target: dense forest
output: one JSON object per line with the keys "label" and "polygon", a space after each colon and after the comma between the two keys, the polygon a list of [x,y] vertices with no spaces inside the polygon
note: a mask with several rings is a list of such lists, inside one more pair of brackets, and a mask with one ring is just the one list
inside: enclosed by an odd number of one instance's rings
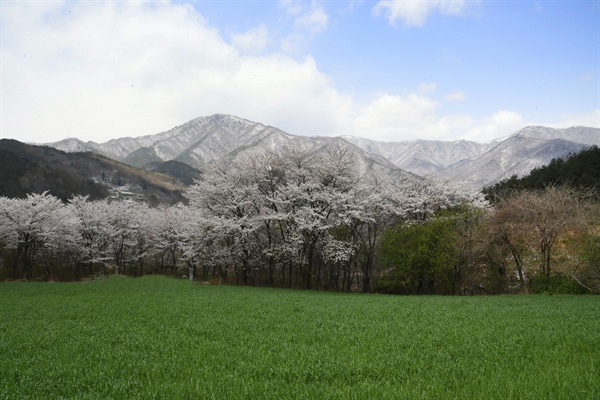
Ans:
{"label": "dense forest", "polygon": [[129,200],[94,199],[77,194],[65,202],[46,191],[21,198],[0,197],[0,276],[4,279],[72,280],[112,273],[136,276],[155,273],[168,274],[205,282],[342,291],[356,291],[407,294],[483,294],[537,292],[599,292],[600,286],[600,208],[589,192],[559,185],[507,192],[495,198],[492,206],[479,195],[465,195],[457,184],[411,176],[396,176],[384,170],[360,170],[351,152],[334,146],[320,151],[284,150],[280,152],[268,152],[215,163],[186,191],[187,203],[169,206]]}

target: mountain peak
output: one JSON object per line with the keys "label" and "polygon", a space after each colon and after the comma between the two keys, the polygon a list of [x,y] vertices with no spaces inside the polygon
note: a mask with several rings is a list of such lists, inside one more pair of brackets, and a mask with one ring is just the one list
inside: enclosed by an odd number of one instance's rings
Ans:
{"label": "mountain peak", "polygon": [[199,117],[189,122],[202,122],[206,123],[219,125],[226,126],[233,124],[248,125],[264,125],[259,123],[250,121],[233,115],[220,113],[216,113],[208,116]]}

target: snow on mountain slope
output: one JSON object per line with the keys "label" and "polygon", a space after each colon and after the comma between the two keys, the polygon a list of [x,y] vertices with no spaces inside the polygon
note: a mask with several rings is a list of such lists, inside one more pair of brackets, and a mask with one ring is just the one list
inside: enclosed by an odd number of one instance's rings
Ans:
{"label": "snow on mountain slope", "polygon": [[510,136],[509,138],[516,136],[550,140],[555,139],[564,139],[576,143],[580,143],[588,145],[600,144],[600,129],[587,127],[577,126],[563,129],[551,128],[540,126],[528,126]]}
{"label": "snow on mountain slope", "polygon": [[483,143],[461,140],[451,142],[420,140],[405,142],[385,143],[362,138],[350,137],[345,138],[368,152],[379,154],[403,169],[421,175],[434,173],[444,177],[460,181],[470,188],[480,188],[513,175],[524,176],[537,167],[547,164],[554,158],[562,158],[595,144],[600,144],[600,129],[580,126],[563,129],[550,128],[539,126],[528,126],[507,137]]}
{"label": "snow on mountain slope", "polygon": [[532,130],[527,128],[516,133],[475,159],[463,161],[450,166],[438,172],[442,176],[464,182],[467,186],[477,188],[492,184],[514,175],[521,177],[527,175],[532,169],[547,164],[553,159],[566,157],[570,154],[578,152],[590,146],[585,143],[578,143],[561,138],[550,138],[546,135],[538,135]]}
{"label": "snow on mountain slope", "polygon": [[48,145],[66,151],[93,151],[138,167],[157,162],[172,160],[183,162],[197,169],[213,161],[226,157],[234,158],[244,155],[262,153],[269,150],[276,151],[284,147],[292,147],[305,150],[319,150],[331,146],[340,146],[348,149],[356,157],[358,169],[377,168],[400,171],[398,167],[384,157],[376,153],[368,154],[356,146],[341,138],[295,136],[273,127],[229,115],[218,114],[207,117],[197,118],[167,131],[156,134],[134,138],[126,137],[99,144],[92,142],[84,143],[75,139],[68,139]]}
{"label": "snow on mountain slope", "polygon": [[71,153],[76,152],[87,152],[89,151],[101,154],[103,154],[98,147],[98,144],[94,142],[84,142],[78,139],[74,138],[68,138],[60,141],[51,143],[47,143],[46,145],[57,149],[63,151]]}
{"label": "snow on mountain slope", "polygon": [[[64,151],[93,151],[117,160],[134,162],[135,166],[142,166],[145,161],[150,162],[159,160],[163,161],[182,158],[187,159],[198,167],[207,161],[224,155],[236,148],[242,146],[255,139],[266,129],[275,129],[264,125],[229,115],[217,114],[209,117],[200,117],[161,133],[133,138],[129,137],[114,139],[104,143],[89,142],[85,143],[74,139],[68,139],[58,142],[46,144]],[[143,157],[144,153],[149,157],[146,161]],[[134,152],[138,152],[135,157],[131,157]],[[195,156],[186,156],[193,153]]]}
{"label": "snow on mountain slope", "polygon": [[303,149],[317,149],[329,145],[346,146],[359,159],[363,169],[375,166],[390,169],[398,168],[419,175],[436,174],[461,181],[473,188],[479,188],[515,174],[521,176],[555,158],[563,157],[600,142],[600,128],[576,127],[560,129],[537,126],[528,126],[507,137],[484,143],[464,140],[450,141],[419,140],[387,143],[354,136],[330,137],[319,137],[295,136],[270,126],[229,115],[216,114],[211,116],[197,118],[167,131],[152,135],[114,139],[105,143],[83,142],[76,139],[68,139],[47,145],[66,151],[92,151],[137,166],[142,166],[151,162],[177,160],[198,168],[223,157],[237,157],[243,154],[259,153],[268,150],[275,151],[285,146],[291,146]]}
{"label": "snow on mountain slope", "polygon": [[398,142],[379,142],[367,139],[352,137],[344,137],[349,141],[355,144],[366,151],[383,156],[391,162],[399,167],[420,175],[425,175],[437,172],[462,160],[476,158],[490,148],[493,144],[480,143],[472,141],[460,140],[450,142],[440,141],[422,140]]}

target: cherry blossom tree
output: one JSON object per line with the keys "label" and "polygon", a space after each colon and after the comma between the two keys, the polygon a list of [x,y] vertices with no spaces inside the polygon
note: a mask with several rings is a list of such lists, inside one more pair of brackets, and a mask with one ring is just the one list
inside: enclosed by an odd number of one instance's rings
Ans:
{"label": "cherry blossom tree", "polygon": [[131,204],[130,210],[131,260],[132,264],[136,266],[138,275],[145,275],[148,262],[156,252],[159,230],[159,223],[161,212],[160,208],[150,208],[147,203],[137,202]]}
{"label": "cherry blossom tree", "polygon": [[78,244],[82,263],[84,267],[84,275],[88,274],[92,271],[95,264],[103,265],[109,258],[108,251],[111,239],[110,210],[110,204],[105,200],[90,201],[88,196],[74,196],[67,205],[67,209],[75,221],[72,227],[71,238],[71,242]]}
{"label": "cherry blossom tree", "polygon": [[135,216],[135,210],[138,204],[131,200],[125,200],[121,201],[113,201],[108,203],[109,247],[116,274],[127,274],[127,266],[133,261],[133,250],[135,246],[135,232],[137,228],[137,222]]}
{"label": "cherry blossom tree", "polygon": [[245,171],[241,162],[223,161],[214,164],[211,170],[205,175],[205,179],[192,186],[188,192],[191,207],[203,210],[207,219],[211,219],[215,224],[226,221],[222,228],[227,232],[225,241],[236,262],[234,272],[237,276],[241,276],[242,283],[247,285],[252,277],[252,268],[250,260],[255,253],[251,251],[254,243],[251,239],[252,234],[258,228],[259,222],[256,218],[259,208],[259,203],[256,198],[257,193],[256,186],[251,176]]}
{"label": "cherry blossom tree", "polygon": [[[398,219],[425,220],[437,211],[449,206],[456,198],[456,188],[405,174],[391,176],[372,166],[361,172],[355,155],[347,147],[335,144],[316,149],[286,148],[279,152],[267,152],[214,163],[201,181],[191,187],[188,193],[191,208],[199,211],[204,225],[211,226],[211,241],[214,251],[220,247],[231,261],[231,272],[245,284],[252,283],[272,285],[315,287],[349,290],[356,286],[368,292],[375,269],[375,249],[379,236],[387,227]],[[200,254],[189,245],[184,253]]]}
{"label": "cherry blossom tree", "polygon": [[30,194],[24,199],[15,199],[0,197],[0,241],[8,248],[16,250],[16,263],[13,267],[19,277],[28,279],[33,276],[33,270],[39,251],[43,249],[56,234],[60,224],[60,217],[59,212],[63,206],[62,202],[57,198],[45,192],[40,194]]}
{"label": "cherry blossom tree", "polygon": [[154,253],[158,260],[160,272],[165,273],[173,273],[177,271],[180,254],[181,243],[184,233],[183,229],[185,218],[184,209],[178,206],[171,207],[161,207],[155,210],[153,222],[156,230],[156,235],[153,247]]}
{"label": "cherry blossom tree", "polygon": [[188,189],[189,206],[155,207],[133,201],[90,200],[84,196],[75,196],[66,205],[46,193],[22,199],[0,199],[0,241],[6,249],[14,249],[22,275],[29,276],[37,254],[45,252],[44,260],[61,260],[73,266],[77,277],[91,274],[98,266],[114,268],[115,273],[140,274],[151,272],[175,273],[181,266],[187,266],[187,276],[194,281],[199,268],[204,281],[212,274],[215,278],[247,284],[343,290],[371,290],[371,281],[377,270],[376,248],[382,232],[400,220],[419,224],[458,201],[457,189],[446,183],[423,179],[401,172],[395,173],[376,163],[366,163],[341,141],[315,148],[298,147],[234,157],[213,162],[201,179]]}

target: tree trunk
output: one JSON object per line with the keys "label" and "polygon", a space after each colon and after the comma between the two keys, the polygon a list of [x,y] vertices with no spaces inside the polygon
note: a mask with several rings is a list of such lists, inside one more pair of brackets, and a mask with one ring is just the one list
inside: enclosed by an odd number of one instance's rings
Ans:
{"label": "tree trunk", "polygon": [[519,254],[518,253],[515,249],[511,248],[511,252],[516,266],[518,276],[522,286],[522,289],[527,293],[528,293],[527,284],[526,284],[522,268],[522,261]]}
{"label": "tree trunk", "polygon": [[367,259],[364,265],[363,274],[363,292],[367,293],[370,292],[370,282],[371,274],[373,266],[373,256],[371,251],[369,251],[368,250]]}
{"label": "tree trunk", "polygon": [[193,282],[195,278],[196,272],[196,267],[195,263],[192,262],[189,266],[189,280]]}

